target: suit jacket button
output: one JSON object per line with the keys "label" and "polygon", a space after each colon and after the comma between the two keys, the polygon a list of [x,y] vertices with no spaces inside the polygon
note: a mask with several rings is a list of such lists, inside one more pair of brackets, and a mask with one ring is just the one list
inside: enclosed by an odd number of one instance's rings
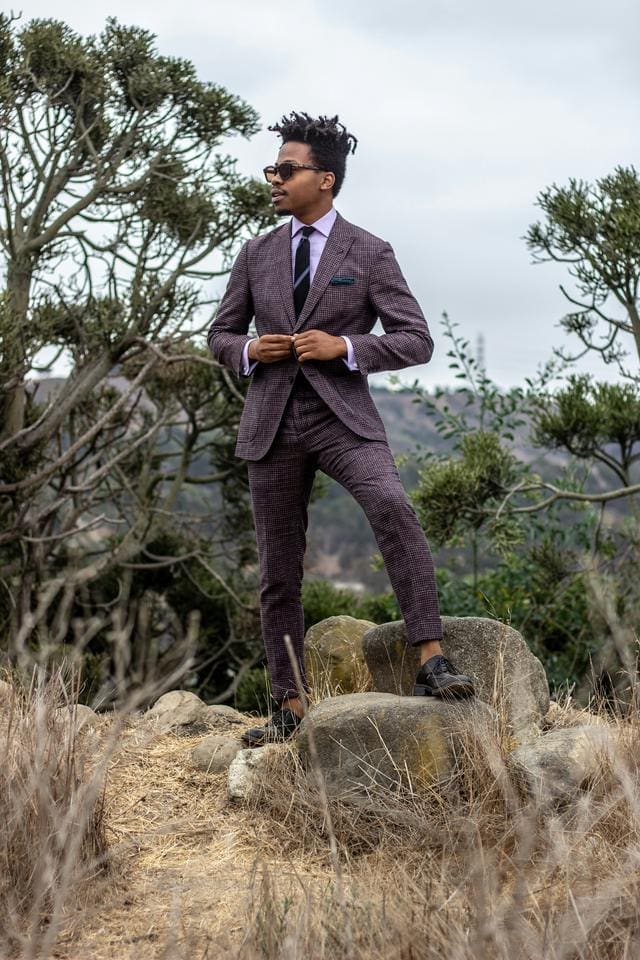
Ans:
{"label": "suit jacket button", "polygon": [[289,382],[292,383],[294,383],[295,378],[294,376],[290,376],[289,378]]}

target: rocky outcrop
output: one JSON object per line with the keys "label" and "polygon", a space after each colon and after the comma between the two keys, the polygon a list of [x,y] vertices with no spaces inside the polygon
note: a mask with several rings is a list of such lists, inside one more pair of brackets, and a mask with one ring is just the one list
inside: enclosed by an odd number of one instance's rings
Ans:
{"label": "rocky outcrop", "polygon": [[615,727],[591,724],[557,729],[546,733],[534,742],[517,748],[509,757],[510,766],[529,794],[540,802],[556,802],[569,800],[575,797],[583,790],[589,790],[593,795],[602,792],[610,785],[617,765],[621,758],[621,743]]}
{"label": "rocky outcrop", "polygon": [[448,702],[424,697],[403,697],[388,693],[360,693],[326,700],[313,707],[302,723],[296,740],[302,758],[307,765],[313,762],[313,746],[329,793],[342,796],[363,797],[375,785],[394,789],[403,785],[417,791],[427,790],[452,775],[465,737],[491,735],[496,725],[495,714],[489,706],[477,700]]}
{"label": "rocky outcrop", "polygon": [[[549,688],[543,666],[531,652],[520,633],[501,622],[485,618],[467,617],[463,618],[443,617],[443,651],[461,671],[474,677],[477,698],[495,707],[501,715],[514,746],[533,741],[540,733],[543,719],[549,708]],[[407,695],[411,694],[419,662],[418,648],[407,647],[404,621],[398,621],[377,626],[363,636],[363,654],[373,678],[373,686],[376,691]]]}
{"label": "rocky outcrop", "polygon": [[246,723],[246,718],[240,713],[227,705],[206,705],[193,691],[175,690],[162,695],[144,715],[145,720],[152,721],[156,732],[165,733],[170,731],[187,734],[201,733],[213,728],[223,730],[231,729],[236,725]]}
{"label": "rocky outcrop", "polygon": [[362,650],[362,639],[365,633],[376,625],[371,622],[343,615],[328,618],[313,625],[307,632],[305,639],[305,655],[307,671],[312,688],[318,695],[323,697],[355,692],[370,688],[371,679]]}

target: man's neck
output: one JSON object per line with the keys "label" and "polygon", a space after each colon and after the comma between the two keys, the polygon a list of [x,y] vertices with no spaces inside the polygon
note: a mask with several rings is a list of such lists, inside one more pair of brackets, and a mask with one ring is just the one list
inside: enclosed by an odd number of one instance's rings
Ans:
{"label": "man's neck", "polygon": [[323,205],[322,208],[303,213],[295,213],[294,215],[299,221],[308,226],[318,221],[333,209],[333,205],[332,202],[327,205]]}

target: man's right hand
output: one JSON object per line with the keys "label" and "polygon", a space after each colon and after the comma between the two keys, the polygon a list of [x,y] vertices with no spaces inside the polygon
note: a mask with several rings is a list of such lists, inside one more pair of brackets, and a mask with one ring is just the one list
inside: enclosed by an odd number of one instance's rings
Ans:
{"label": "man's right hand", "polygon": [[272,363],[286,358],[292,353],[293,345],[293,337],[288,335],[264,335],[257,339],[250,342],[248,350],[248,356],[250,361],[259,361],[263,363]]}

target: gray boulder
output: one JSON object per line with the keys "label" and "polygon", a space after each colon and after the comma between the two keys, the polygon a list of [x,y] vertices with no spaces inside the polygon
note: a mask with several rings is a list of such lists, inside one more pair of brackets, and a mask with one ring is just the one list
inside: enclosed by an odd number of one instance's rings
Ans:
{"label": "gray boulder", "polygon": [[217,704],[213,705],[206,705],[202,715],[205,721],[211,726],[219,726],[223,727],[241,724],[246,724],[247,718],[237,710],[227,705]]}
{"label": "gray boulder", "polygon": [[305,658],[308,676],[312,688],[319,697],[335,696],[370,688],[371,677],[365,661],[362,649],[362,639],[365,633],[376,625],[371,622],[343,615],[328,618],[313,625],[307,632],[305,639]]}
{"label": "gray boulder", "polygon": [[534,743],[519,746],[509,757],[509,763],[515,774],[530,795],[540,802],[556,802],[571,799],[585,789],[596,795],[612,783],[612,775],[620,758],[621,744],[614,728],[591,724],[554,730],[544,734]]}
{"label": "gray boulder", "polygon": [[335,795],[361,797],[376,785],[391,788],[403,785],[418,791],[428,790],[452,775],[465,736],[492,736],[496,723],[495,714],[489,706],[475,699],[450,702],[424,697],[403,697],[388,693],[359,693],[325,700],[312,708],[302,722],[296,740],[302,758],[308,767],[313,761],[313,744],[328,792]]}
{"label": "gray boulder", "polygon": [[71,730],[72,729],[77,733],[88,730],[95,730],[100,722],[100,717],[89,706],[77,703],[78,704],[71,704],[55,709],[54,716]]}
{"label": "gray boulder", "polygon": [[227,736],[211,735],[201,741],[193,750],[191,756],[196,767],[208,773],[220,773],[226,771],[238,752],[243,748],[241,741]]}
{"label": "gray boulder", "polygon": [[145,715],[145,719],[153,721],[158,732],[167,732],[178,728],[193,727],[205,729],[205,713],[208,708],[204,702],[192,692],[180,690],[175,690],[162,695]]}
{"label": "gray boulder", "polygon": [[[474,617],[443,617],[443,650],[460,671],[471,675],[475,681],[477,698],[495,707],[503,720],[514,747],[534,740],[540,733],[543,718],[549,709],[549,688],[543,666],[531,652],[520,633],[499,621]],[[407,645],[404,620],[376,626],[363,636],[363,652],[377,691],[406,695],[411,694],[419,663],[419,649]]]}
{"label": "gray boulder", "polygon": [[231,800],[246,801],[259,794],[261,784],[271,765],[277,762],[277,759],[290,750],[289,744],[268,744],[259,748],[249,748],[240,750],[231,762],[228,771],[228,794]]}

